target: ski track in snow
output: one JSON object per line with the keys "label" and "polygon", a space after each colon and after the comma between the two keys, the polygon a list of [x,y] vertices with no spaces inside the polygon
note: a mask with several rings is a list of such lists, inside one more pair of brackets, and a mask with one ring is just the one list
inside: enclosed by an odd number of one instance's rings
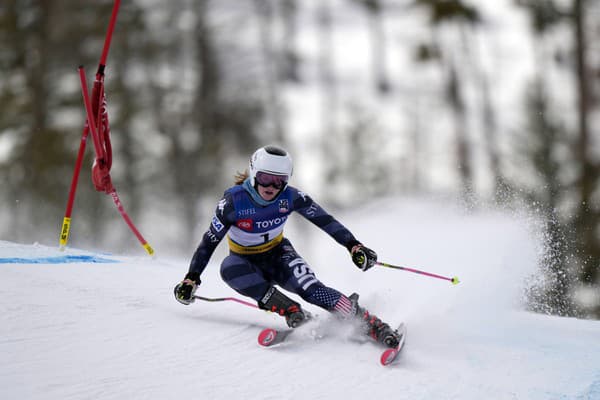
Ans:
{"label": "ski track in snow", "polygon": [[[186,307],[173,300],[172,288],[187,271],[188,259],[129,257],[106,254],[94,254],[118,263],[0,264],[0,399],[162,399],[179,397],[213,399],[354,399],[377,398],[410,399],[600,399],[600,322],[535,315],[521,310],[518,301],[524,279],[534,273],[538,248],[522,220],[495,213],[468,215],[452,208],[407,201],[389,200],[339,218],[363,241],[378,251],[381,260],[462,278],[459,286],[413,274],[381,268],[362,273],[352,266],[345,250],[320,233],[301,241],[288,234],[322,281],[350,294],[353,290],[361,294],[361,304],[393,325],[404,319],[408,326],[407,344],[397,363],[387,368],[379,365],[380,348],[368,342],[361,344],[348,340],[348,330],[324,317],[325,338],[316,341],[300,330],[281,346],[265,349],[255,342],[261,327],[285,327],[280,317],[232,303],[197,303]],[[95,253],[69,249],[64,254],[51,247],[0,242],[0,258],[34,258],[87,255]],[[207,269],[198,293],[207,296],[238,296],[219,279],[217,257]],[[307,305],[311,312],[323,313]]]}

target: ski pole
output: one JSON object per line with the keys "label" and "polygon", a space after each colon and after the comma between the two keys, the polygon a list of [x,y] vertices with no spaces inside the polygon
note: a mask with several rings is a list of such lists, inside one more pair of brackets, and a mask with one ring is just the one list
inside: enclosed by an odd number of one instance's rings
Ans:
{"label": "ski pole", "polygon": [[194,295],[193,298],[196,299],[209,302],[214,302],[231,301],[235,302],[254,308],[258,308],[258,306],[252,303],[239,299],[233,297],[215,298],[211,298]]}
{"label": "ski pole", "polygon": [[452,284],[456,285],[460,282],[458,276],[450,277],[443,276],[416,269],[405,267],[392,265],[387,263],[381,262],[377,262],[374,264],[381,266],[394,269],[402,270],[423,275],[439,279],[446,280],[450,281]]}

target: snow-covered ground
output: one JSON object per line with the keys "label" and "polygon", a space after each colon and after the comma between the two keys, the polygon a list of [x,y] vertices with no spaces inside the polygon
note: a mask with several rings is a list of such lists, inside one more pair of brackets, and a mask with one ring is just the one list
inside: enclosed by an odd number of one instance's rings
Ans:
{"label": "snow-covered ground", "polygon": [[[379,349],[371,343],[358,344],[347,340],[345,327],[325,321],[326,337],[318,342],[299,332],[285,345],[270,349],[259,348],[255,338],[263,326],[284,327],[280,317],[234,303],[196,303],[187,307],[175,302],[171,290],[187,271],[189,254],[171,258],[160,254],[153,260],[141,255],[136,258],[71,249],[60,253],[55,247],[0,241],[0,399],[367,399],[600,399],[600,322],[542,316],[523,311],[519,306],[522,287],[535,270],[540,247],[526,219],[493,212],[469,214],[444,204],[403,199],[388,199],[368,206],[352,214],[337,215],[364,243],[378,251],[381,260],[461,278],[460,285],[392,269],[376,268],[364,273],[353,267],[345,251],[325,235],[294,220],[288,234],[322,281],[347,293],[358,291],[362,304],[391,324],[404,319],[408,325],[407,344],[397,364],[383,368],[378,361]],[[217,256],[205,273],[198,293],[208,297],[237,295],[220,281]]]}

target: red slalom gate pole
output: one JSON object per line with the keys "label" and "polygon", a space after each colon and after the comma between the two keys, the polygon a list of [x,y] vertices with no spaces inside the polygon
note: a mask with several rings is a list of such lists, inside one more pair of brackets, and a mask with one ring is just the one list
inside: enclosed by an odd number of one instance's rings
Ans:
{"label": "red slalom gate pole", "polygon": [[[83,130],[70,188],[67,204],[59,239],[59,247],[62,251],[66,248],[70,234],[71,216],[81,169],[89,132],[89,124],[86,122]],[[104,77],[104,71],[109,50],[120,5],[120,0],[115,0],[113,7],[111,16],[108,27],[96,77],[96,81],[103,87]],[[92,96],[99,104],[101,100],[100,93],[95,83],[94,91],[92,92]]]}
{"label": "red slalom gate pole", "polygon": [[117,17],[120,5],[120,0],[115,0],[106,36],[103,49],[100,60],[100,64],[99,71],[102,67],[102,75],[104,66],[105,67],[108,54]]}
{"label": "red slalom gate pole", "polygon": [[124,209],[117,193],[112,184],[109,171],[112,163],[112,151],[110,145],[110,134],[104,89],[104,71],[120,5],[120,0],[115,0],[105,39],[104,45],[93,86],[91,100],[88,91],[87,81],[83,66],[79,66],[79,72],[84,103],[86,111],[86,122],[74,173],[66,212],[61,231],[60,244],[61,250],[66,246],[69,235],[72,207],[88,134],[91,132],[96,156],[94,165],[92,169],[92,179],[97,190],[110,194],[119,212],[127,224],[149,255],[153,255],[154,251],[137,229]]}
{"label": "red slalom gate pole", "polygon": [[[99,136],[91,102],[89,97],[87,85],[84,68],[80,65],[79,72],[82,89],[82,94],[85,106],[87,118],[87,124],[90,128],[91,133],[93,138],[96,151],[96,162],[103,163],[106,161],[102,158],[105,153],[104,148],[100,142]],[[107,189],[107,194],[110,194],[121,215],[131,230],[140,242],[148,254],[152,256],[154,252],[153,248],[148,243],[137,229],[124,209],[116,191],[110,181],[110,175],[107,175],[109,189]]]}
{"label": "red slalom gate pole", "polygon": [[458,276],[451,277],[447,277],[416,269],[405,267],[392,265],[387,263],[381,262],[377,262],[374,264],[381,266],[389,268],[401,270],[419,274],[430,277],[449,281],[456,286],[460,282]]}
{"label": "red slalom gate pole", "polygon": [[135,226],[129,216],[125,211],[114,187],[110,194],[117,208],[121,215],[124,220],[146,251],[150,256],[154,255],[154,250],[150,245],[144,238]]}
{"label": "red slalom gate pole", "polygon": [[80,172],[84,156],[89,129],[87,122],[86,121],[83,131],[78,152],[77,158],[73,175],[69,192],[69,195],[60,235],[59,242],[59,246],[60,250],[64,250],[67,245],[70,233],[70,225],[73,206]]}
{"label": "red slalom gate pole", "polygon": [[91,101],[89,96],[87,84],[84,67],[80,66],[78,69],[79,73],[84,103],[86,110],[86,117],[87,119],[86,124],[89,128],[92,135],[96,156],[103,154],[103,150],[99,140],[96,123]]}

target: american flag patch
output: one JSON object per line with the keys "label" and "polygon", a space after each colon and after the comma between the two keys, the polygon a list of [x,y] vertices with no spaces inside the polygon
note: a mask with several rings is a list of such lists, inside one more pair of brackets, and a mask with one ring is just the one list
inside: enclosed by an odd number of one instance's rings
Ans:
{"label": "american flag patch", "polygon": [[354,316],[355,312],[353,305],[349,298],[344,295],[342,295],[336,303],[334,307],[334,309],[345,317]]}

